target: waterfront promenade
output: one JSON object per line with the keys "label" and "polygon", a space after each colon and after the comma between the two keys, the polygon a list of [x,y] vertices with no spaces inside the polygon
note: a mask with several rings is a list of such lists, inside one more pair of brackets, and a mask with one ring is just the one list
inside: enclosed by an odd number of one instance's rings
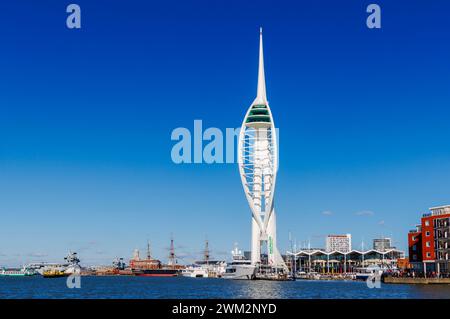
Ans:
{"label": "waterfront promenade", "polygon": [[427,278],[423,277],[419,278],[407,277],[396,277],[388,276],[383,279],[383,283],[390,284],[437,284],[450,285],[450,278]]}

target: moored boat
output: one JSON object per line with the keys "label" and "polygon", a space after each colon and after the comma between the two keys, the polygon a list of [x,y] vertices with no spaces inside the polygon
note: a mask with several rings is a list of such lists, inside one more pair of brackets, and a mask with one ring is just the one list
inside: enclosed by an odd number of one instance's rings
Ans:
{"label": "moored boat", "polygon": [[160,260],[152,258],[150,251],[150,245],[151,244],[147,243],[147,255],[145,259],[141,259],[139,255],[139,250],[136,249],[133,257],[130,261],[130,265],[131,273],[136,276],[145,277],[174,277],[178,276],[181,272],[181,266],[173,264],[171,265],[163,265]]}
{"label": "moored boat", "polygon": [[16,277],[31,276],[36,275],[36,272],[28,269],[27,268],[17,269],[6,269],[4,268],[0,270],[0,276],[7,276]]}
{"label": "moored boat", "polygon": [[246,259],[242,252],[238,248],[236,244],[232,254],[232,261],[226,268],[225,272],[221,278],[228,279],[233,279],[248,280],[255,279],[256,269],[255,265],[252,265],[251,260]]}
{"label": "moored boat", "polygon": [[161,268],[159,269],[151,269],[133,270],[133,274],[136,276],[153,277],[174,277],[179,275],[179,271],[176,269],[167,269]]}
{"label": "moored boat", "polygon": [[354,277],[357,280],[363,280],[365,281],[376,276],[381,276],[384,272],[388,270],[388,268],[384,266],[385,267],[379,267],[381,266],[375,264],[364,268],[365,267],[357,268]]}
{"label": "moored boat", "polygon": [[81,274],[81,268],[79,264],[80,261],[78,257],[76,252],[69,252],[68,256],[64,257],[66,263],[60,266],[51,266],[45,267],[42,271],[42,276],[45,278],[52,278],[67,277],[73,274]]}
{"label": "moored boat", "polygon": [[207,268],[197,265],[194,264],[194,265],[186,267],[187,268],[183,269],[181,275],[185,277],[198,278],[207,278],[209,277],[208,270]]}
{"label": "moored boat", "polygon": [[52,278],[67,277],[71,274],[66,272],[65,272],[59,269],[48,269],[43,272],[43,277],[46,278]]}

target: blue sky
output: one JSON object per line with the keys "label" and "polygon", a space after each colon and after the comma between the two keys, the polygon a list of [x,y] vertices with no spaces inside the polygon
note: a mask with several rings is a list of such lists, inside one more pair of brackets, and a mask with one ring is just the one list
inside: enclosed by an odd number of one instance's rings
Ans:
{"label": "blue sky", "polygon": [[[115,256],[129,258],[134,248],[143,249],[150,238],[155,256],[165,261],[171,232],[174,236],[181,263],[197,257],[208,237],[214,257],[226,258],[235,241],[248,250],[250,241],[250,211],[243,192],[236,164],[208,165],[175,165],[171,160],[171,131],[179,126],[192,129],[195,118],[203,120],[203,127],[238,127],[256,93],[259,26],[263,26],[268,97],[280,136],[280,168],[277,179],[276,198],[279,246],[283,252],[288,246],[288,231],[300,242],[311,240],[311,246],[323,246],[326,233],[352,233],[355,248],[377,236],[392,236],[396,245],[405,250],[407,231],[419,221],[420,214],[430,207],[449,203],[450,157],[450,32],[447,1],[266,1],[172,1],[167,3],[144,1],[76,1],[82,9],[82,30],[68,30],[65,25],[67,1],[22,1],[1,2],[0,8],[0,264],[14,265],[33,260],[60,261],[69,249],[78,251],[84,264],[109,263]],[[382,7],[382,29],[370,31],[365,25],[367,5],[374,2]]]}

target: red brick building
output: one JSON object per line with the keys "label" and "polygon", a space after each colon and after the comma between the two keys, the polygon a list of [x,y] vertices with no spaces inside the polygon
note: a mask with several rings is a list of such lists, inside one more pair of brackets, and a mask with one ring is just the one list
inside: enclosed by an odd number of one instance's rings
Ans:
{"label": "red brick building", "polygon": [[450,269],[450,262],[449,258],[450,248],[450,205],[448,206],[443,206],[430,208],[431,213],[423,214],[420,225],[417,225],[415,230],[411,230],[408,234],[408,239],[409,261],[417,271],[433,272],[439,274],[444,273],[448,274]]}
{"label": "red brick building", "polygon": [[421,262],[423,261],[422,254],[422,242],[421,225],[417,225],[417,226],[416,230],[411,230],[408,234],[408,254],[410,263],[415,262]]}

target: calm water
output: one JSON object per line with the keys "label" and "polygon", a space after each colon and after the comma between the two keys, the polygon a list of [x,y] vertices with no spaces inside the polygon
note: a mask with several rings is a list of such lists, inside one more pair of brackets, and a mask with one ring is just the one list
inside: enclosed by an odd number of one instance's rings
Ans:
{"label": "calm water", "polygon": [[66,285],[66,278],[45,279],[39,276],[18,278],[6,277],[0,277],[0,298],[343,298],[443,298],[450,298],[450,285],[426,285],[422,286],[408,285],[382,285],[380,289],[369,289],[364,282],[319,281],[274,282],[266,281],[238,281],[218,279],[184,278],[185,277],[173,278],[124,277],[81,277],[81,289],[69,289]]}

